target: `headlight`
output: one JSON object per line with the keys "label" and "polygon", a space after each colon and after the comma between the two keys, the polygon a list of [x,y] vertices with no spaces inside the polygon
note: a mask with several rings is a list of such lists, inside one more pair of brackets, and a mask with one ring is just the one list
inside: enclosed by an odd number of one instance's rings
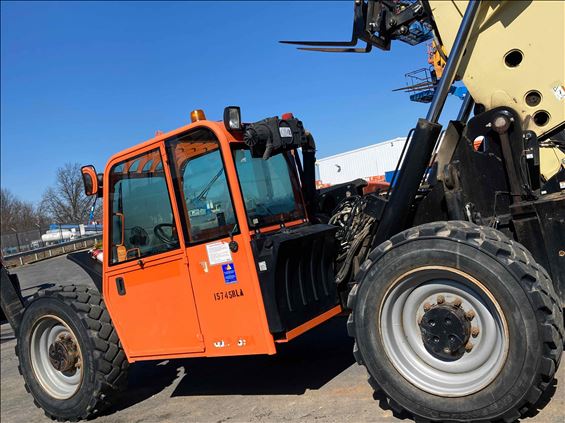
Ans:
{"label": "headlight", "polygon": [[238,130],[242,130],[240,107],[234,106],[229,106],[224,109],[224,114],[223,118],[225,127],[228,131]]}

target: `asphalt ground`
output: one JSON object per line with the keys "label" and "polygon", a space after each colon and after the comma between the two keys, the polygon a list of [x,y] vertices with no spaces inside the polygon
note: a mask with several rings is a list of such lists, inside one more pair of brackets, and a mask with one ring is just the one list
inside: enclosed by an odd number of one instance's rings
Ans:
{"label": "asphalt ground", "polygon": [[[229,358],[192,359],[156,362],[136,362],[130,367],[129,387],[115,407],[96,419],[95,423],[112,422],[280,422],[295,420],[306,422],[411,422],[394,416],[391,411],[380,408],[381,401],[373,399],[372,390],[366,382],[367,376],[364,368],[355,363],[352,356],[352,340],[347,336],[344,318],[336,318],[281,346],[278,355]],[[42,411],[34,406],[32,398],[24,389],[23,381],[17,370],[17,360],[14,353],[15,340],[9,324],[1,325],[1,351],[0,422],[48,422]],[[90,284],[90,280],[85,273],[63,257],[59,257],[18,268],[13,272],[19,275],[24,295],[30,295],[40,286],[69,283]],[[565,366],[561,366],[553,386],[545,395],[539,409],[521,421],[536,423],[565,423]]]}

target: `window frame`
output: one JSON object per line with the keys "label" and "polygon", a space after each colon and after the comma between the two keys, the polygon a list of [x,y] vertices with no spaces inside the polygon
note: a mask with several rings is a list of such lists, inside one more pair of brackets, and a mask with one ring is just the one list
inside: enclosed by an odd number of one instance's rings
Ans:
{"label": "window frame", "polygon": [[[160,145],[156,145],[139,152],[133,153],[125,157],[118,157],[108,168],[108,193],[106,203],[107,205],[108,215],[105,219],[108,227],[107,253],[104,254],[105,258],[104,260],[110,268],[122,265],[130,265],[135,264],[137,260],[146,260],[157,258],[161,255],[168,255],[182,249],[183,241],[180,235],[178,219],[175,213],[175,205],[171,196],[171,192],[168,178],[165,169],[162,165],[164,160],[166,160]],[[136,161],[145,156],[154,153],[159,155],[161,166],[161,170],[156,167],[154,171],[161,171],[165,182],[166,190],[175,229],[177,233],[177,245],[165,251],[161,251],[146,255],[133,257],[122,261],[113,262],[113,214],[115,213],[113,209],[114,197],[114,184],[112,178],[113,173],[117,167],[126,165],[125,163],[131,161],[133,165]],[[138,172],[139,162],[134,172]],[[131,180],[137,178],[127,178]],[[123,174],[123,167],[121,172]]]}
{"label": "window frame", "polygon": [[240,187],[243,205],[248,226],[251,230],[256,231],[275,225],[283,226],[290,222],[294,222],[298,220],[306,220],[307,218],[306,210],[300,185],[300,179],[296,167],[296,161],[289,151],[280,153],[284,157],[289,175],[293,193],[295,197],[295,204],[299,205],[301,210],[294,209],[297,211],[301,211],[303,215],[295,218],[284,219],[283,221],[276,220],[269,222],[254,224],[251,222],[249,213],[247,209],[244,192],[240,181],[240,177],[237,165],[235,161],[234,154],[234,150],[245,150],[250,151],[250,148],[246,145],[242,143],[234,143],[230,145],[231,157],[234,163],[234,167],[237,177],[237,181]]}
{"label": "window frame", "polygon": [[[186,245],[188,247],[209,243],[229,237],[231,232],[204,239],[193,240],[189,229],[191,225],[188,210],[177,171],[177,167],[175,163],[175,155],[173,149],[173,142],[182,142],[183,138],[199,131],[207,131],[214,137],[209,140],[218,145],[218,149],[212,151],[199,154],[189,159],[188,161],[193,160],[207,154],[218,151],[220,155],[234,217],[235,221],[236,230],[231,233],[232,236],[241,234],[241,227],[235,205],[233,192],[227,170],[225,157],[220,139],[213,129],[207,126],[198,126],[169,138],[165,139],[164,142],[167,159],[171,164],[170,169],[174,193],[181,217],[181,225]],[[183,142],[199,142],[193,140]]]}

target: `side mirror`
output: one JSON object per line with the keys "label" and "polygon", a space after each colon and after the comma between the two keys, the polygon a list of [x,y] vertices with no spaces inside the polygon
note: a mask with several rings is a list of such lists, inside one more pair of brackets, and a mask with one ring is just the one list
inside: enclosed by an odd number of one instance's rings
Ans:
{"label": "side mirror", "polygon": [[96,196],[101,197],[102,191],[102,186],[101,179],[97,174],[95,169],[93,165],[88,165],[81,168],[82,177],[86,196],[98,195]]}

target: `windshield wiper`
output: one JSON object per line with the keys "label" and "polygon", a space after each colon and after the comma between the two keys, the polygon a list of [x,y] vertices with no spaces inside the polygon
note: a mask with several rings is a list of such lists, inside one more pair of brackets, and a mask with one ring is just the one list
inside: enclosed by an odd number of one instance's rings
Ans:
{"label": "windshield wiper", "polygon": [[206,199],[208,193],[212,187],[213,185],[218,179],[221,175],[223,171],[223,166],[218,172],[209,182],[203,189],[196,198],[198,200],[202,200]]}

